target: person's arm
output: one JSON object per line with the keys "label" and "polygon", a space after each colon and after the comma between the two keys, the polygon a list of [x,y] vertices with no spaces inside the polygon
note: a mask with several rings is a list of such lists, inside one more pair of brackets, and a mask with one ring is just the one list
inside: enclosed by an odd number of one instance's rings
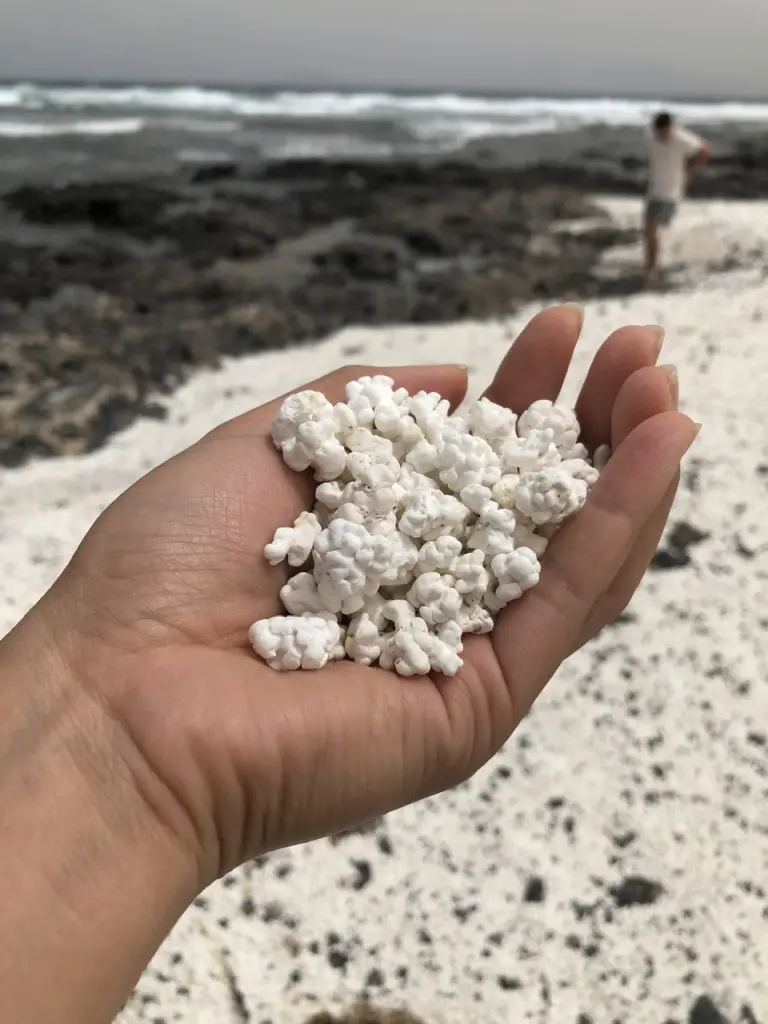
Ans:
{"label": "person's arm", "polygon": [[702,165],[706,162],[709,157],[711,152],[711,148],[708,142],[703,142],[695,152],[688,165],[688,181],[691,182],[698,172]]}
{"label": "person's arm", "polygon": [[710,156],[711,147],[708,141],[693,133],[681,130],[679,136],[688,156],[687,171],[687,179],[689,186],[700,169]]}
{"label": "person's arm", "polygon": [[131,758],[131,740],[77,680],[34,614],[0,643],[0,959],[0,1020],[19,1024],[100,1024],[114,1017],[157,947],[196,893],[196,870],[162,821],[137,794],[157,794],[154,780],[143,777],[139,758]]}

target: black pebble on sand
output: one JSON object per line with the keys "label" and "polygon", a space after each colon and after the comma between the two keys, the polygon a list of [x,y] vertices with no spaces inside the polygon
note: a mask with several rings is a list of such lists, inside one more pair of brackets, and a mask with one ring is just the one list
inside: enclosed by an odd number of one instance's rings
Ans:
{"label": "black pebble on sand", "polygon": [[706,995],[702,995],[696,1001],[691,1009],[688,1020],[688,1024],[730,1024],[729,1020],[721,1013],[710,997]]}
{"label": "black pebble on sand", "polygon": [[617,885],[610,887],[609,892],[617,907],[622,908],[651,905],[659,899],[664,891],[660,883],[638,876],[628,876]]}
{"label": "black pebble on sand", "polygon": [[657,570],[666,570],[687,567],[691,562],[690,549],[708,538],[709,534],[694,527],[686,522],[679,522],[672,528],[661,547],[657,550],[650,567]]}

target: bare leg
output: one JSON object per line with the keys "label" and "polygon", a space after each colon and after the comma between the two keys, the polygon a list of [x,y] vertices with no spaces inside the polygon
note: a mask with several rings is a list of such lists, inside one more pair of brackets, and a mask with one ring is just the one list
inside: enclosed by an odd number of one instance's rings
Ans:
{"label": "bare leg", "polygon": [[645,255],[645,277],[647,285],[656,281],[659,249],[659,231],[658,224],[653,221],[646,221],[644,231]]}

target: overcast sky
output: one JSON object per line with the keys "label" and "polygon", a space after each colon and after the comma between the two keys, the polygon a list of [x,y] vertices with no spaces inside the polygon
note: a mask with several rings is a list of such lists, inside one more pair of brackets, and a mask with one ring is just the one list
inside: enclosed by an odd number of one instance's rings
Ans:
{"label": "overcast sky", "polygon": [[260,0],[0,0],[0,79],[32,77],[205,81],[316,86],[461,88],[489,91],[625,93],[738,96],[768,99],[768,0],[713,0],[709,14],[701,0],[637,0],[626,5],[618,0],[275,0],[271,4]]}

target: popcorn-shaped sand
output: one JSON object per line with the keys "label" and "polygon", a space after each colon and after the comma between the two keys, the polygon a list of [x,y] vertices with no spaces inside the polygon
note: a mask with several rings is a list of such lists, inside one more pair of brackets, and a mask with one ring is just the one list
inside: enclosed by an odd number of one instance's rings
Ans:
{"label": "popcorn-shaped sand", "polygon": [[461,668],[464,635],[490,632],[498,612],[538,584],[548,542],[562,523],[582,508],[611,452],[603,446],[592,459],[579,439],[580,427],[574,410],[544,399],[536,402],[520,416],[484,398],[474,403],[465,416],[451,415],[447,401],[432,393],[409,394],[384,375],[349,382],[346,403],[332,404],[320,393],[306,390],[286,399],[273,425],[272,436],[288,467],[297,472],[312,470],[318,483],[314,509],[303,512],[292,526],[281,527],[264,553],[271,566],[286,563],[298,570],[279,592],[287,614],[255,623],[248,636],[256,652],[275,670],[319,669],[344,657],[368,666],[376,664],[406,677],[434,672],[454,676]]}

